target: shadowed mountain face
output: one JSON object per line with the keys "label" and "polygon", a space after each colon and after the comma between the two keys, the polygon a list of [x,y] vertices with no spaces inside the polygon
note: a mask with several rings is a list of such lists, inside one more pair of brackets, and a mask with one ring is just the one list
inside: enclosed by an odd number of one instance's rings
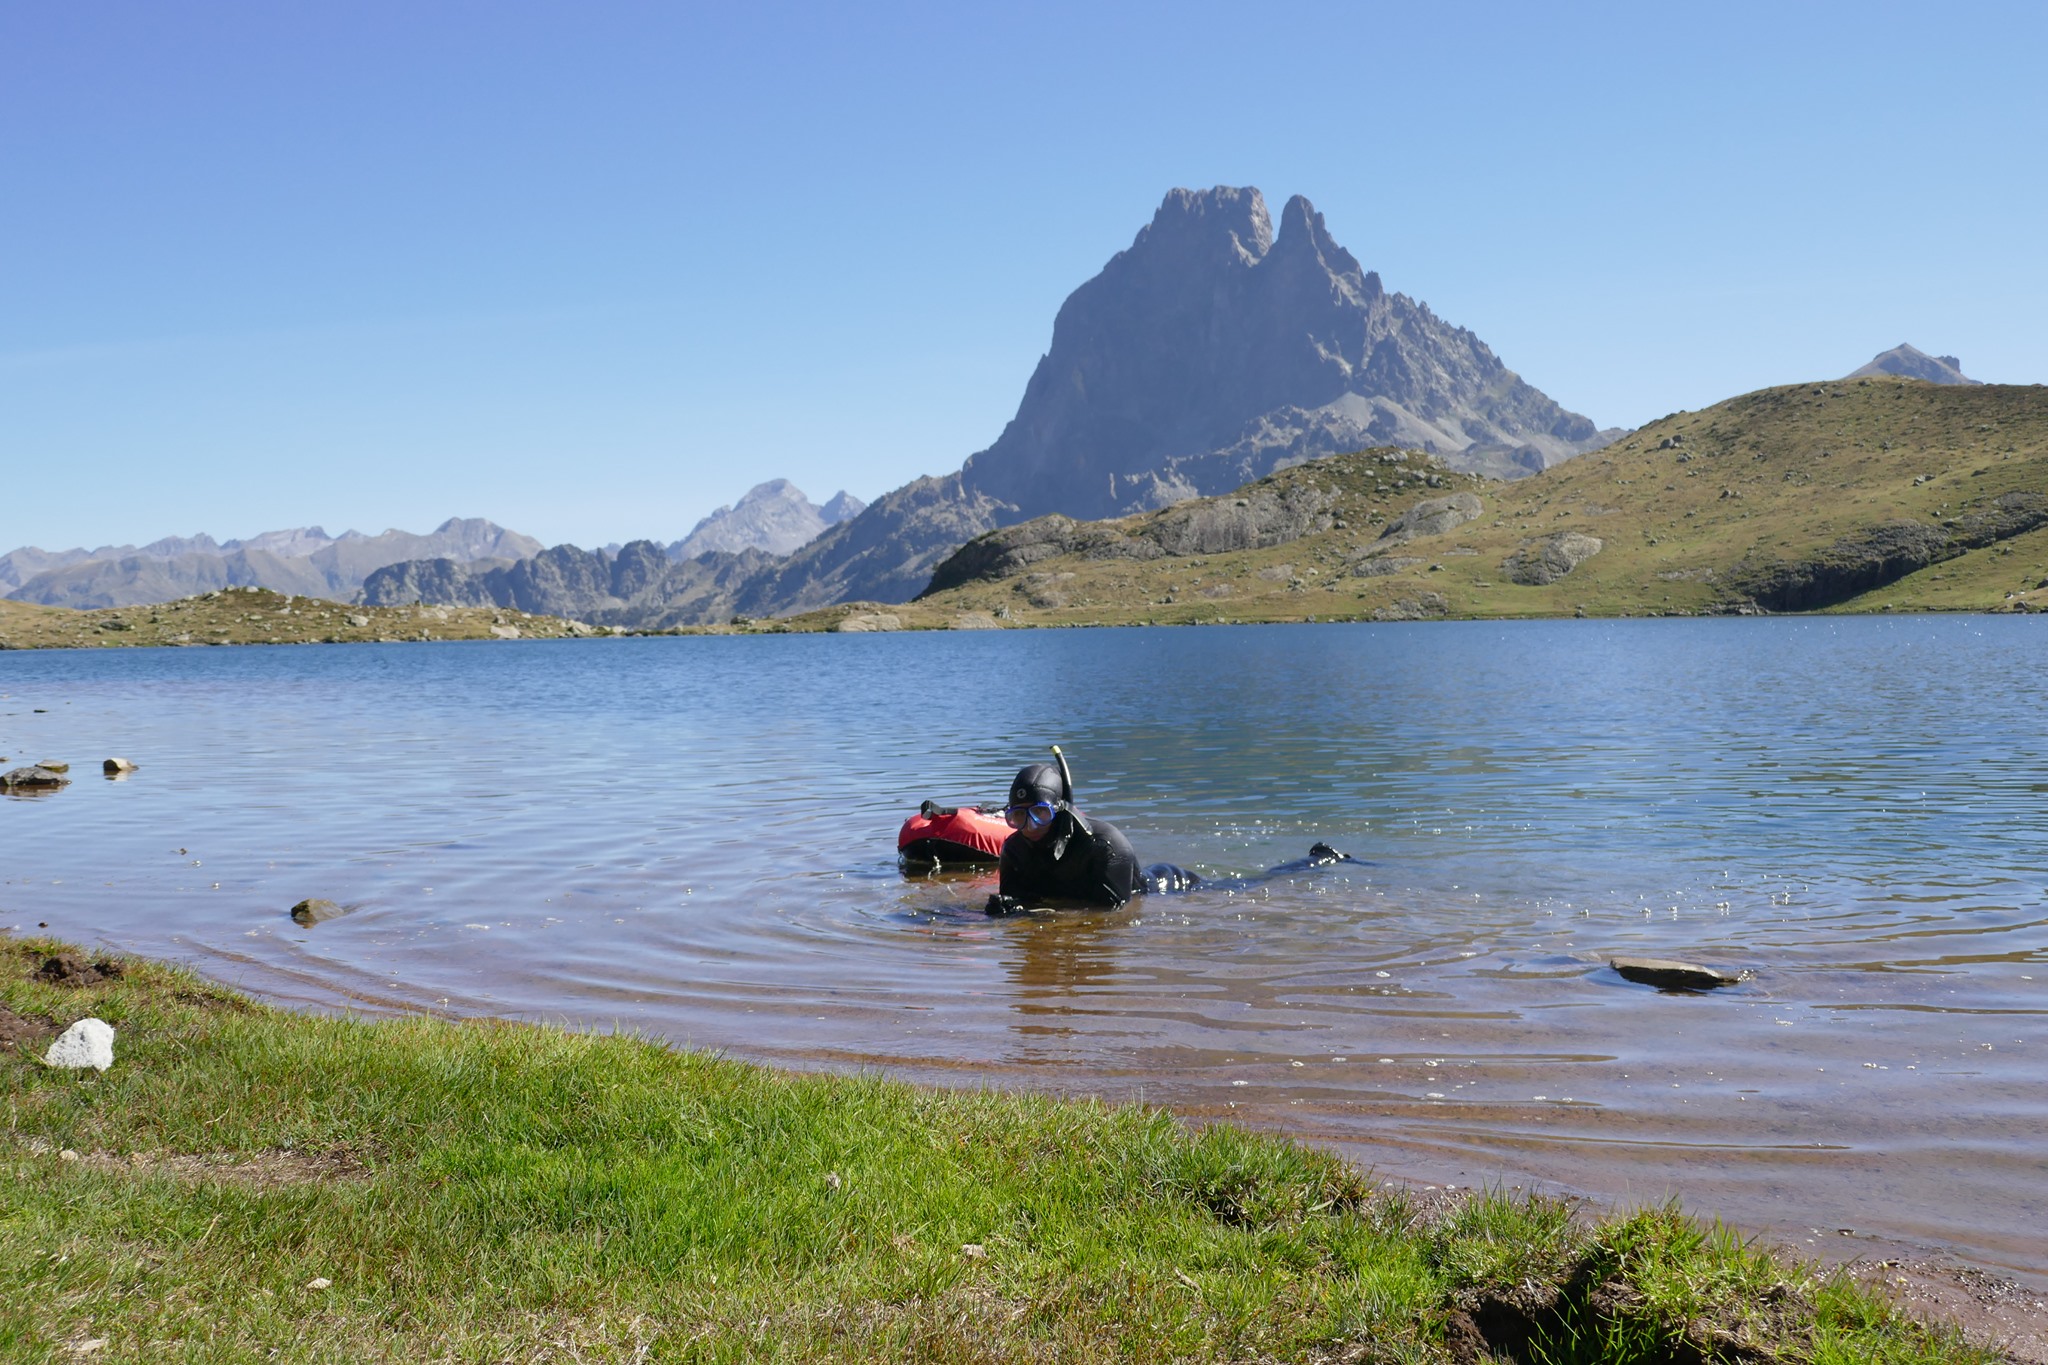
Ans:
{"label": "shadowed mountain face", "polygon": [[1881,354],[1846,377],[1851,379],[1885,374],[1920,379],[1939,384],[1958,385],[1974,385],[1983,382],[1968,377],[1961,372],[1959,359],[1954,356],[1931,356],[1908,344],[1903,344]]}
{"label": "shadowed mountain face", "polygon": [[1195,495],[1215,495],[1302,459],[1375,445],[1397,444],[1438,454],[1454,469],[1510,475],[1530,474],[1610,439],[1521,380],[1472,333],[1437,318],[1425,305],[1393,292],[1331,238],[1319,213],[1300,195],[1288,201],[1276,240],[1259,190],[1172,191],[1133,244],[1069,297],[1057,316],[1051,349],[1036,368],[1017,414],[994,445],[967,461],[965,484],[1034,516],[1052,511],[1093,518],[1142,510]]}
{"label": "shadowed mountain face", "polygon": [[349,601],[372,571],[392,563],[431,556],[467,563],[483,560],[509,562],[540,552],[541,543],[480,518],[451,518],[427,536],[389,529],[375,538],[351,531],[332,538],[316,527],[273,532],[220,545],[206,535],[161,540],[139,549],[128,546],[49,554],[32,548],[11,552],[4,560],[35,570],[5,593],[13,599],[47,605],[89,609],[156,603],[230,586],[256,586],[290,594]]}

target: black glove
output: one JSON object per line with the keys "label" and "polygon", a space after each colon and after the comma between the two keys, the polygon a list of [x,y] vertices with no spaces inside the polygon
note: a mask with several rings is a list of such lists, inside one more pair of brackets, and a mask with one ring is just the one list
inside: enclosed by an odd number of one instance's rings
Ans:
{"label": "black glove", "polygon": [[990,916],[1004,916],[1022,912],[1026,908],[1018,898],[997,893],[990,896],[985,905],[985,912]]}

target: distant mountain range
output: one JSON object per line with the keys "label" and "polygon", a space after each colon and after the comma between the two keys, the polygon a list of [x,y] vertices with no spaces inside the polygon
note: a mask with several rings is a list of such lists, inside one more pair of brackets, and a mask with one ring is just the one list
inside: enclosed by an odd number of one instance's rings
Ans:
{"label": "distant mountain range", "polygon": [[[439,565],[433,570],[407,570],[391,589],[393,603],[475,597],[452,586],[463,573],[480,576],[543,556],[542,542],[482,519],[457,519],[424,536],[391,529],[374,538],[352,530],[331,538],[319,527],[282,530],[222,543],[207,535],[165,538],[144,546],[108,546],[52,552],[28,546],[0,556],[0,596],[37,604],[89,609],[156,603],[230,586],[265,587],[277,592],[342,601],[358,599],[368,578],[390,565]],[[750,566],[790,553],[824,530],[859,513],[866,504],[843,490],[821,508],[785,479],[756,485],[733,506],[719,507],[665,553],[664,558],[692,558],[703,553],[747,554]]]}
{"label": "distant mountain range", "polygon": [[1893,375],[1949,385],[1976,385],[1982,382],[1962,374],[1959,358],[1952,356],[1931,356],[1907,343],[1876,355],[1873,360],[1853,371],[1846,377],[1851,379],[1879,375]]}
{"label": "distant mountain range", "polygon": [[375,537],[352,531],[332,538],[318,527],[269,532],[249,539],[217,543],[208,535],[166,538],[142,547],[124,546],[50,553],[31,546],[0,556],[0,588],[13,600],[78,608],[129,606],[163,601],[230,586],[259,586],[283,593],[350,601],[369,573],[388,564],[423,556],[510,563],[540,552],[541,542],[480,519],[451,518],[426,536],[391,529]]}

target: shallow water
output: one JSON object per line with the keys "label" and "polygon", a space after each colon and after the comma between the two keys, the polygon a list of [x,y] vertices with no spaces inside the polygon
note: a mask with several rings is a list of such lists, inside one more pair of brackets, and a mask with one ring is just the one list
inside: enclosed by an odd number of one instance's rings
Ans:
{"label": "shallow water", "polygon": [[[1838,1251],[1869,1236],[1954,1247],[1987,1266],[2048,1275],[2036,1210],[2048,1182],[2048,816],[2048,624],[2001,617],[1265,627],[13,653],[0,656],[0,755],[72,760],[76,782],[55,796],[0,802],[0,925],[180,960],[252,992],[319,1007],[430,1008],[630,1028],[762,1060],[1149,1100],[1334,1141],[1388,1174],[1461,1184],[1536,1181],[1623,1203],[1682,1195],[1690,1207]],[[893,863],[894,828],[920,799],[990,800],[1054,739],[1071,754],[1084,809],[1121,825],[1145,859],[1241,873],[1299,856],[1319,837],[1370,860],[1238,892],[1155,898],[1125,912],[987,920],[988,879],[904,878]],[[1614,953],[1687,957],[1757,975],[1712,997],[1668,994],[1624,983],[1603,964]],[[347,917],[302,930],[284,912],[307,895],[355,906]],[[89,771],[113,753],[142,765],[122,782]]]}

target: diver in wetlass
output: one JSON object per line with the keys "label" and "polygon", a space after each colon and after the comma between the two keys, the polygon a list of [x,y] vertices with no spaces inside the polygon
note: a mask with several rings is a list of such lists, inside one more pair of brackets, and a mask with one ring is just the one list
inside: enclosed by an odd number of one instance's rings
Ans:
{"label": "diver in wetlass", "polygon": [[1117,907],[1143,891],[1186,890],[1197,884],[1195,876],[1167,863],[1141,869],[1129,840],[1110,822],[1085,816],[1073,808],[1071,777],[1060,749],[1054,746],[1056,764],[1025,765],[1013,779],[1004,813],[1006,823],[1015,831],[1002,845],[998,891],[985,906],[989,914],[1007,914],[1050,901]]}

